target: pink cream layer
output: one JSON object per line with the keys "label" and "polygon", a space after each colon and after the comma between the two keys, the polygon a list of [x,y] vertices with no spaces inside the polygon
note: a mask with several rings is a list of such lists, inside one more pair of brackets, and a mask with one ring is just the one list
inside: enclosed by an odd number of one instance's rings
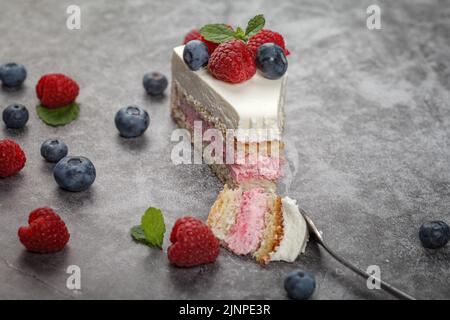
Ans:
{"label": "pink cream layer", "polygon": [[267,180],[271,180],[273,181],[281,177],[282,173],[282,160],[277,157],[263,156],[259,156],[257,160],[253,161],[250,161],[247,155],[246,159],[245,164],[234,164],[228,165],[232,177],[237,183],[248,182],[254,180],[258,180],[262,179]]}
{"label": "pink cream layer", "polygon": [[[257,180],[270,180],[274,181],[282,176],[282,170],[283,160],[278,157],[273,157],[261,155],[256,160],[250,160],[248,154],[242,164],[226,164],[234,181],[241,183]],[[186,117],[186,120],[192,129],[194,126],[194,121],[202,121],[202,129],[203,133],[207,130],[214,127],[213,123],[204,121],[199,113],[186,101],[183,99],[178,101],[177,105],[182,111]],[[227,159],[225,153],[223,159]],[[226,150],[224,147],[224,154]]]}
{"label": "pink cream layer", "polygon": [[177,106],[181,109],[184,114],[186,118],[186,122],[190,125],[191,128],[194,128],[194,122],[197,121],[201,121],[202,123],[202,133],[211,128],[214,128],[214,124],[210,122],[207,122],[203,120],[198,112],[188,103],[184,100],[180,100],[182,101],[178,101]]}
{"label": "pink cream layer", "polygon": [[232,251],[237,254],[246,255],[258,249],[264,230],[264,218],[267,211],[267,194],[265,193],[263,188],[254,188],[243,193],[240,205],[240,210],[237,215],[235,223],[231,228],[229,233],[225,239],[226,246]]}

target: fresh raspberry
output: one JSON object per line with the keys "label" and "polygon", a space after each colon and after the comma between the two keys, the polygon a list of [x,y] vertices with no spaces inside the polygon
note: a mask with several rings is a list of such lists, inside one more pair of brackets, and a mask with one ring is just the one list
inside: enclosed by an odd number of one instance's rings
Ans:
{"label": "fresh raspberry", "polygon": [[69,241],[70,235],[64,222],[51,208],[44,207],[46,208],[40,208],[35,210],[30,213],[28,221],[29,225],[28,227],[20,227],[18,231],[18,235],[21,242],[29,251],[40,253],[50,253],[62,250]]}
{"label": "fresh raspberry", "polygon": [[194,29],[187,33],[183,41],[183,44],[185,44],[190,41],[193,40],[199,40],[205,43],[208,48],[209,55],[210,54],[212,54],[219,44],[209,41],[205,39],[204,38],[197,29]]}
{"label": "fresh raspberry", "polygon": [[5,177],[11,176],[17,173],[25,166],[26,158],[25,154],[21,148],[17,143],[13,141],[8,139],[3,139],[5,140],[0,140],[0,177],[4,178]]}
{"label": "fresh raspberry", "polygon": [[208,51],[210,55],[214,52],[219,45],[220,44],[216,43],[206,40],[202,35],[201,37],[202,38],[198,39],[205,43],[208,48]]}
{"label": "fresh raspberry", "polygon": [[179,267],[190,267],[202,264],[211,263],[215,261],[219,254],[220,249],[219,242],[209,227],[200,220],[193,217],[184,217],[177,220],[173,228],[170,236],[170,240],[172,243],[168,249],[168,258],[171,263]]}
{"label": "fresh raspberry", "polygon": [[192,40],[200,40],[202,36],[201,35],[199,30],[197,29],[192,29],[192,30],[188,32],[185,36],[184,41],[183,39],[183,44],[185,44]]}
{"label": "fresh raspberry", "polygon": [[208,65],[209,70],[214,77],[220,80],[232,83],[239,83],[250,79],[256,72],[256,65],[254,57],[252,53],[242,40],[233,40],[220,44],[218,47],[213,53],[210,58]]}
{"label": "fresh raspberry", "polygon": [[286,49],[284,40],[281,34],[278,33],[267,29],[263,29],[255,35],[251,37],[248,41],[247,45],[256,57],[256,52],[257,50],[262,44],[271,42],[274,43],[282,48],[286,56],[289,55],[289,50]]}
{"label": "fresh raspberry", "polygon": [[68,77],[62,74],[47,74],[42,77],[39,81],[36,86],[36,93],[42,104],[44,106],[51,109],[62,107],[74,102],[79,93],[79,86],[75,81]]}

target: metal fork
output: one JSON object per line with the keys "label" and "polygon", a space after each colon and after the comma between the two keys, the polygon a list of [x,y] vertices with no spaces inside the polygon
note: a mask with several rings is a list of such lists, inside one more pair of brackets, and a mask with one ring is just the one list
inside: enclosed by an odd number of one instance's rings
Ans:
{"label": "metal fork", "polygon": [[301,213],[305,219],[308,227],[311,238],[324,248],[329,254],[342,264],[356,273],[367,280],[370,278],[381,284],[380,285],[381,288],[392,295],[400,299],[412,300],[416,300],[414,297],[398,289],[386,282],[376,277],[375,277],[360,269],[353,264],[343,258],[330,249],[323,239],[322,235],[319,231],[310,217],[300,208]]}

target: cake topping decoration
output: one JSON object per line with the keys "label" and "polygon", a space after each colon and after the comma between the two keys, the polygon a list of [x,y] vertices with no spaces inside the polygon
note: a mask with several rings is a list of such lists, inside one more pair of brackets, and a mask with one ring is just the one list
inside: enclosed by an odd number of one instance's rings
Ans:
{"label": "cake topping decoration", "polygon": [[261,14],[256,16],[249,21],[245,31],[239,27],[235,30],[229,26],[225,24],[210,24],[203,26],[200,30],[200,34],[207,40],[216,43],[222,43],[233,40],[240,40],[247,41],[251,37],[255,35],[263,28],[265,24],[265,17]]}
{"label": "cake topping decoration", "polygon": [[258,48],[256,52],[256,62],[257,66],[261,73],[264,77],[273,80],[281,78],[286,72],[288,67],[288,62],[283,50],[281,47],[273,43],[265,43]]}
{"label": "cake topping decoration", "polygon": [[233,40],[220,44],[218,47],[213,53],[209,59],[208,68],[212,75],[216,78],[220,80],[232,83],[240,83],[250,79],[256,72],[256,65],[254,56],[242,40]]}
{"label": "cake topping decoration", "polygon": [[195,40],[199,40],[203,42],[207,46],[209,54],[213,54],[211,53],[217,48],[218,44],[207,40],[201,35],[199,30],[198,29],[194,29],[185,35],[184,41],[183,39],[183,44],[187,44],[190,41]]}
{"label": "cake topping decoration", "polygon": [[[258,67],[265,78],[273,80],[278,79],[284,75],[288,67],[286,56],[290,52],[286,49],[283,37],[278,33],[264,28],[266,19],[260,14],[250,19],[245,30],[238,26],[235,30],[229,25],[223,23],[207,24],[199,30],[193,29],[184,38],[185,47],[183,53],[183,60],[192,71],[196,71],[207,65],[212,76],[220,80],[231,83],[241,83],[252,78]],[[272,47],[267,46],[262,52],[258,51],[264,45],[272,45]]]}
{"label": "cake topping decoration", "polygon": [[267,29],[263,29],[249,39],[247,44],[248,46],[255,55],[258,48],[262,45],[266,43],[273,43],[281,47],[283,50],[286,56],[290,54],[289,50],[285,48],[285,43],[284,39],[282,35],[276,32]]}
{"label": "cake topping decoration", "polygon": [[205,43],[199,40],[190,40],[185,46],[183,52],[183,59],[186,64],[191,70],[195,71],[207,65],[210,58],[208,48]]}

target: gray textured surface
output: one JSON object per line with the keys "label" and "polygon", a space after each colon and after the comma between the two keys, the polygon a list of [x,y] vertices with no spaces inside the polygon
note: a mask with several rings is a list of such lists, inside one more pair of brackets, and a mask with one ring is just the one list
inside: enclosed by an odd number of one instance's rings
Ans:
{"label": "gray textured surface", "polygon": [[[197,1],[167,1],[150,4],[146,1],[76,1],[82,8],[82,30],[70,31],[65,28],[65,8],[74,1],[0,1],[0,62],[16,61],[27,65],[29,75],[25,87],[19,92],[0,91],[0,107],[15,101],[27,105],[32,114],[24,131],[9,131],[0,127],[0,137],[13,138],[22,145],[28,156],[27,166],[18,176],[0,180],[0,298],[275,298],[286,298],[281,281],[287,272],[299,266],[315,272],[318,286],[314,299],[390,298],[387,294],[367,290],[364,283],[312,244],[295,264],[275,263],[265,267],[223,251],[216,264],[185,270],[169,266],[166,256],[168,231],[163,252],[131,242],[129,231],[149,205],[163,208],[169,230],[177,217],[188,214],[205,218],[221,186],[206,166],[173,166],[170,161],[170,134],[175,127],[169,117],[168,97],[158,101],[145,96],[141,83],[143,72],[159,70],[169,75],[169,52],[191,27],[218,21],[242,24],[255,13],[265,12],[269,27],[284,34],[292,55],[290,59],[286,134],[289,168],[283,189],[310,212],[333,247],[363,268],[374,263],[381,267],[382,278],[421,298],[450,298],[450,246],[433,253],[422,248],[416,235],[423,220],[436,219],[450,220],[450,37],[450,5],[448,1],[402,1],[378,2],[382,10],[382,30],[368,31],[365,22],[368,1],[279,1],[211,2],[206,6]],[[34,86],[41,75],[50,72],[63,72],[75,78],[82,88],[78,101],[83,105],[79,119],[66,127],[54,129],[45,125],[36,117]],[[61,137],[69,146],[70,154],[87,156],[96,164],[98,179],[90,190],[75,194],[59,190],[53,180],[50,164],[44,162],[39,155],[39,144],[49,137]],[[31,209],[47,205],[53,207],[66,220],[72,236],[68,249],[53,255],[27,254],[16,236],[17,228],[25,223]],[[139,104],[149,111],[152,120],[150,128],[142,138],[125,141],[119,137],[113,123],[114,112],[126,104]],[[67,265],[79,265],[82,272],[82,291],[73,292],[65,288]]]}

